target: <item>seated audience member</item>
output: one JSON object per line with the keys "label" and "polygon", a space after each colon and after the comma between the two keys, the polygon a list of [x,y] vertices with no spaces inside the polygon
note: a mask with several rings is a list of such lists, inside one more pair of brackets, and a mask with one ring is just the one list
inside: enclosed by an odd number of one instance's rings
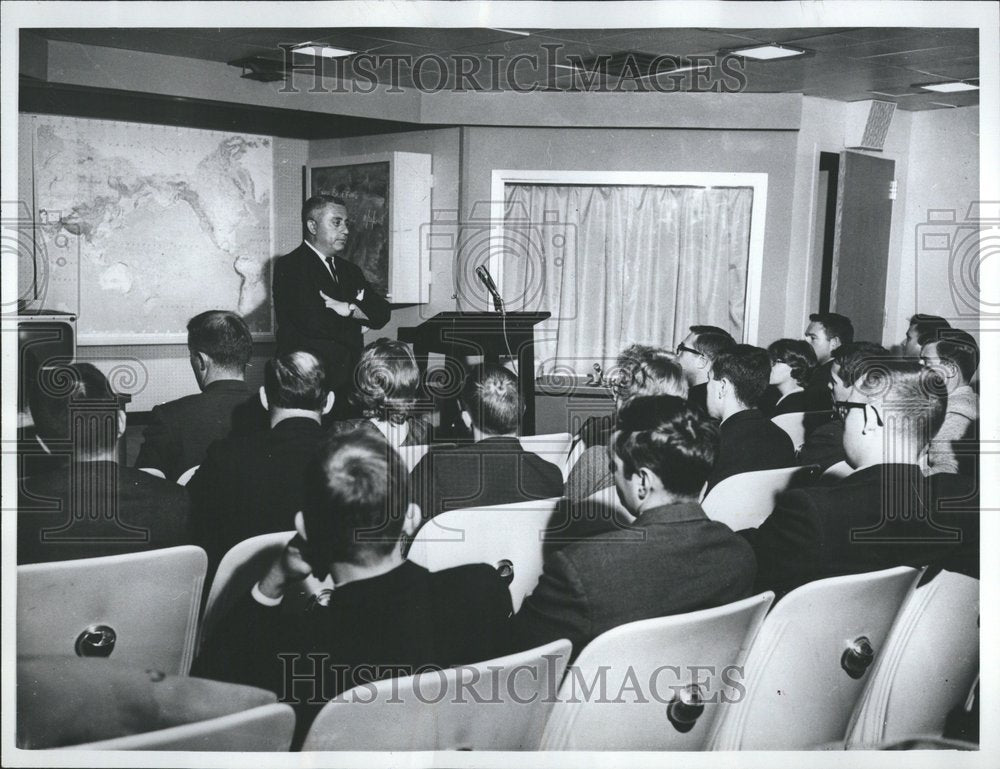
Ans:
{"label": "seated audience member", "polygon": [[901,354],[905,357],[911,357],[915,358],[921,355],[922,348],[927,344],[941,337],[943,331],[951,328],[950,323],[940,316],[917,313],[910,318],[907,332],[901,344]]}
{"label": "seated audience member", "polygon": [[431,424],[412,413],[419,393],[420,372],[413,355],[405,343],[383,337],[367,345],[355,370],[353,401],[362,414],[363,419],[352,419],[335,422],[330,429],[335,432],[344,432],[359,429],[376,429],[393,446],[429,445],[431,438]]}
{"label": "seated audience member", "polygon": [[812,371],[816,364],[815,354],[810,344],[802,340],[786,339],[779,339],[767,347],[771,363],[769,386],[767,394],[776,396],[766,409],[761,405],[762,412],[770,418],[782,414],[824,410],[829,407],[828,398],[818,403],[810,399],[810,394],[803,389],[809,382]]}
{"label": "seated audience member", "polygon": [[718,606],[749,596],[755,568],[751,550],[726,525],[709,520],[697,501],[715,458],[718,427],[702,411],[673,396],[636,397],[623,407],[608,451],[614,466],[614,480],[620,501],[636,519],[612,534],[570,543],[547,557],[540,581],[514,618],[515,646],[529,648],[565,637],[572,641],[574,657],[593,638],[618,625],[642,619],[683,613]]}
{"label": "seated audience member", "polygon": [[201,392],[156,406],[152,410],[150,424],[146,427],[136,466],[160,469],[169,480],[176,480],[182,473],[204,461],[208,445],[231,434],[246,434],[267,428],[267,417],[245,382],[245,370],[252,355],[252,338],[248,327],[240,316],[229,311],[213,310],[198,314],[187,323],[189,362]]}
{"label": "seated audience member", "polygon": [[324,435],[320,420],[333,406],[334,395],[326,389],[324,367],[312,353],[292,352],[267,362],[260,398],[269,415],[271,429],[246,436],[225,438],[210,445],[207,457],[186,487],[191,500],[191,529],[193,542],[207,550],[211,572],[231,547],[252,536],[294,529],[294,514],[302,509],[304,468],[313,456]]}
{"label": "seated audience member", "polygon": [[[616,398],[616,411],[620,411],[626,403],[637,397],[655,395],[671,395],[682,398],[687,398],[688,388],[683,373],[677,363],[669,359],[663,351],[647,348],[648,352],[627,371],[623,371],[621,379],[614,389]],[[565,496],[572,501],[583,500],[600,490],[614,485],[614,477],[609,467],[607,455],[607,441],[606,444],[587,448],[571,469],[565,485]]]}
{"label": "seated audience member", "polygon": [[844,415],[844,448],[854,473],[829,485],[790,490],[780,496],[772,513],[760,527],[740,532],[752,545],[759,565],[755,591],[774,590],[779,596],[809,581],[841,575],[868,572],[898,566],[936,566],[978,577],[978,494],[973,480],[949,473],[925,478],[916,462],[944,417],[945,403],[933,390],[942,386],[931,381],[935,374],[913,361],[894,361],[870,368],[853,390],[850,400],[837,403]]}
{"label": "seated audience member", "polygon": [[[420,511],[410,500],[406,466],[382,438],[365,431],[329,436],[307,469],[303,510],[296,517],[297,534],[247,595],[225,616],[195,666],[195,675],[268,688],[297,709],[296,742],[300,741],[323,702],[354,686],[382,678],[407,676],[422,668],[441,668],[491,659],[509,652],[510,595],[497,570],[486,564],[465,565],[432,573],[402,557],[400,544],[405,534],[414,532],[420,520]],[[312,573],[321,579],[330,573],[336,585],[329,603],[301,613],[283,613],[279,607],[286,589]]]}
{"label": "seated audience member", "polygon": [[[834,402],[849,400],[852,388],[869,368],[881,365],[892,359],[891,353],[880,345],[868,342],[852,342],[840,346],[833,352],[830,373],[829,390]],[[843,422],[837,410],[832,410],[827,418],[807,433],[805,441],[798,454],[798,465],[817,465],[823,471],[846,459],[843,443]]]}
{"label": "seated audience member", "polygon": [[472,431],[475,443],[430,451],[414,468],[411,481],[415,500],[419,501],[424,516],[428,518],[447,510],[503,504],[562,496],[562,472],[553,464],[522,448],[517,436],[519,422],[524,408],[516,376],[501,365],[484,364],[473,368],[465,382],[461,396],[463,421]]}
{"label": "seated audience member", "polygon": [[188,501],[184,488],[133,468],[118,466],[118,442],[125,432],[125,411],[103,373],[87,362],[43,369],[39,376],[38,391],[31,394],[30,405],[39,440],[55,454],[65,455],[67,463],[22,480],[18,490],[17,531],[17,563],[34,563],[129,553],[187,544]]}
{"label": "seated audience member", "polygon": [[690,326],[690,332],[676,348],[676,362],[683,372],[689,387],[687,399],[689,403],[697,406],[707,413],[707,384],[712,363],[719,354],[730,351],[736,344],[732,336],[719,327],[707,325]]}
{"label": "seated audience member", "polygon": [[818,405],[821,411],[832,407],[829,391],[829,379],[833,352],[840,346],[853,341],[854,329],[850,319],[840,314],[830,312],[810,314],[810,322],[805,331],[805,338],[814,350],[817,362],[806,388],[810,402]]}
{"label": "seated audience member", "polygon": [[[653,355],[668,356],[665,350],[642,344],[634,343],[622,350],[616,358],[614,369],[608,373],[607,380],[615,400],[615,412],[622,405],[621,393],[630,386],[634,369],[644,360]],[[586,448],[597,446],[602,448],[606,447],[614,427],[615,413],[589,417],[578,430],[573,442],[582,441]]]}
{"label": "seated audience member", "polygon": [[708,415],[721,421],[718,453],[708,480],[708,491],[726,477],[737,474],[792,466],[795,462],[794,446],[787,433],[768,419],[755,406],[766,388],[770,375],[770,360],[765,350],[749,345],[741,344],[735,346],[732,351],[719,355],[713,363],[708,384]]}
{"label": "seated audience member", "polygon": [[941,378],[947,391],[947,403],[944,421],[922,459],[922,464],[930,474],[961,472],[965,475],[973,474],[978,452],[969,447],[964,451],[956,451],[962,441],[975,441],[978,437],[978,396],[969,384],[978,367],[978,345],[971,335],[961,330],[949,330],[944,337],[923,346],[920,359],[922,364],[932,368]]}

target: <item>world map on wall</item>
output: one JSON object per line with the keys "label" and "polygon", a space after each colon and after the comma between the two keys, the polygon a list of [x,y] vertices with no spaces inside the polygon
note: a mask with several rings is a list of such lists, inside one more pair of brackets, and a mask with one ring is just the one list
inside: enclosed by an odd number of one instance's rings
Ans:
{"label": "world map on wall", "polygon": [[140,341],[183,341],[189,318],[207,309],[230,309],[244,316],[254,333],[272,332],[270,294],[272,166],[273,145],[268,137],[130,123],[31,115],[21,129],[31,131],[30,192],[26,191],[22,173],[22,199],[32,196],[37,245],[30,270],[19,269],[22,297],[29,293],[24,281],[32,281],[36,307],[78,313],[78,333],[82,342],[125,336]]}

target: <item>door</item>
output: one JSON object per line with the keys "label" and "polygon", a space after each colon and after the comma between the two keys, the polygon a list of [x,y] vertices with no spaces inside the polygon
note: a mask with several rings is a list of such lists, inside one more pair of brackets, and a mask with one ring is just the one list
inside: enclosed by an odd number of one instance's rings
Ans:
{"label": "door", "polygon": [[837,197],[837,209],[831,310],[851,318],[857,339],[881,342],[885,320],[885,295],[893,193],[894,161],[853,152],[841,152]]}

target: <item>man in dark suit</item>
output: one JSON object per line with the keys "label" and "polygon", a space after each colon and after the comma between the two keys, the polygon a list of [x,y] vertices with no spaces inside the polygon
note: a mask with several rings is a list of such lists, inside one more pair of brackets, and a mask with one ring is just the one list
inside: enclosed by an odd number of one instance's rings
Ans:
{"label": "man in dark suit", "polygon": [[[195,674],[271,689],[297,709],[298,742],[324,701],[362,682],[409,675],[421,668],[441,668],[491,659],[509,652],[510,595],[497,570],[485,564],[467,565],[432,573],[401,556],[402,537],[415,531],[421,511],[410,502],[406,464],[380,437],[361,431],[330,436],[307,471],[305,503],[295,522],[298,533],[249,593],[225,618],[195,665]],[[329,572],[336,586],[328,604],[303,613],[282,613],[279,606],[287,587],[312,573],[322,580]]]}
{"label": "man in dark suit", "polygon": [[252,338],[248,326],[238,314],[212,309],[196,316],[187,323],[189,359],[200,392],[152,408],[150,423],[145,429],[136,467],[160,469],[168,480],[176,480],[182,473],[201,463],[210,443],[231,434],[245,435],[267,428],[267,415],[245,383],[245,371],[252,354]]}
{"label": "man in dark suit", "polygon": [[979,526],[978,493],[975,482],[958,475],[923,476],[917,464],[921,452],[942,421],[945,406],[940,382],[934,382],[935,373],[912,361],[896,361],[869,370],[852,392],[851,400],[838,402],[844,416],[844,448],[854,473],[830,485],[792,490],[779,497],[774,511],[760,527],[740,532],[753,547],[759,565],[755,590],[774,590],[779,596],[809,581],[835,576],[874,571],[901,565],[941,567],[978,577]]}
{"label": "man in dark suit", "polygon": [[306,200],[302,212],[304,241],[296,250],[276,260],[273,278],[273,300],[277,326],[276,340],[278,354],[299,350],[309,350],[319,358],[327,372],[329,388],[336,393],[335,418],[347,418],[354,415],[349,406],[354,368],[361,356],[364,328],[379,329],[386,325],[390,316],[390,305],[369,284],[358,266],[339,256],[346,246],[348,235],[347,211],[342,199],[327,195],[317,195]]}
{"label": "man in dark suit", "polygon": [[122,554],[187,544],[186,531],[188,511],[187,497],[182,487],[132,468],[117,465],[117,445],[125,429],[125,411],[104,375],[89,362],[42,369],[30,406],[40,442],[54,454],[66,456],[66,463],[20,481],[18,492],[17,529],[17,563],[33,563]]}
{"label": "man in dark suit", "polygon": [[187,486],[191,501],[191,521],[192,541],[207,550],[210,573],[229,549],[245,539],[260,534],[292,530],[295,516],[302,506],[304,468],[312,458],[323,435],[321,416],[331,410],[334,395],[326,389],[323,365],[309,352],[293,352],[267,362],[260,396],[269,416],[271,429],[250,436],[229,438],[215,443],[208,449],[208,456]]}
{"label": "man in dark suit", "polygon": [[707,384],[712,364],[717,355],[732,349],[736,343],[731,335],[719,327],[708,325],[696,325],[689,328],[690,333],[676,347],[676,361],[683,371],[689,387],[688,394],[688,402],[697,406],[707,413]]}
{"label": "man in dark suit", "polygon": [[529,648],[564,637],[572,640],[574,657],[592,638],[618,625],[642,619],[683,613],[718,606],[749,596],[755,569],[751,550],[726,525],[708,520],[697,500],[716,454],[717,426],[702,412],[674,396],[647,396],[634,399],[623,408],[611,444],[616,489],[620,501],[636,519],[633,524],[620,526],[616,531],[567,545],[547,557],[542,578],[514,618],[515,644],[521,648]]}
{"label": "man in dark suit", "polygon": [[473,434],[476,442],[451,448],[432,449],[413,470],[412,488],[425,517],[429,518],[446,510],[504,504],[563,496],[562,472],[553,464],[522,448],[517,436],[517,430],[524,407],[516,376],[504,367],[497,365],[482,365],[473,368],[466,380],[461,397],[462,407],[461,418]]}
{"label": "man in dark suit", "polygon": [[852,342],[854,338],[854,329],[851,320],[845,316],[837,313],[814,313],[809,316],[810,321],[804,333],[804,338],[812,346],[816,356],[817,364],[812,373],[806,391],[811,403],[819,404],[824,408],[831,404],[828,385],[833,353],[840,346]]}
{"label": "man in dark suit", "polygon": [[767,351],[757,347],[741,344],[715,358],[708,384],[708,414],[721,421],[718,455],[708,479],[709,490],[725,478],[741,473],[793,466],[795,462],[794,447],[788,435],[760,412],[755,406],[768,386],[771,365]]}

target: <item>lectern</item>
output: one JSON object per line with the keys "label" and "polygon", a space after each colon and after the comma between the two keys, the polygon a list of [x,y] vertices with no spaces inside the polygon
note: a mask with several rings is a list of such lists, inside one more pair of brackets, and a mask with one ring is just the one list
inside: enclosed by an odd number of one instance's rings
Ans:
{"label": "lectern", "polygon": [[516,357],[520,389],[526,406],[520,430],[525,435],[534,434],[535,424],[534,383],[534,326],[550,317],[550,312],[508,312],[505,316],[495,312],[442,312],[414,327],[399,328],[398,339],[412,344],[417,362],[423,376],[426,372],[428,355],[431,351],[455,357],[484,355],[486,362],[498,363],[501,356],[508,355],[507,344],[512,355]]}

